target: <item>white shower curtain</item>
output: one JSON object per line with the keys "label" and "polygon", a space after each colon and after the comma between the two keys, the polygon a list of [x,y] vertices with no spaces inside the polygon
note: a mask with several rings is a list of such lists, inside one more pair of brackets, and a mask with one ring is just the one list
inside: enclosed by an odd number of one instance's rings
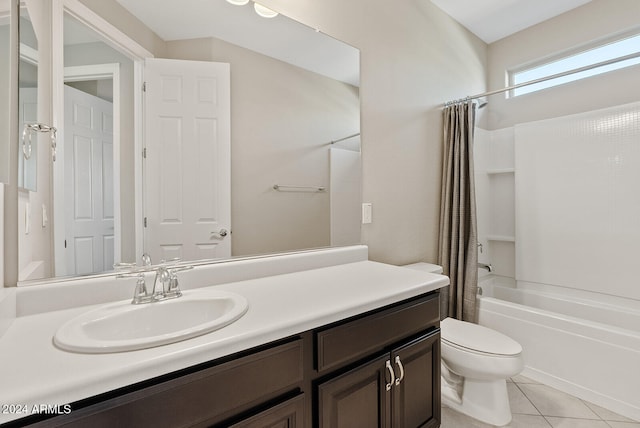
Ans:
{"label": "white shower curtain", "polygon": [[475,322],[475,316],[477,281],[477,228],[473,152],[473,143],[476,107],[472,101],[447,106],[443,111],[444,127],[444,140],[442,186],[440,217],[439,264],[443,266],[444,273],[450,277],[450,286],[442,291],[441,318],[448,316],[467,321]]}

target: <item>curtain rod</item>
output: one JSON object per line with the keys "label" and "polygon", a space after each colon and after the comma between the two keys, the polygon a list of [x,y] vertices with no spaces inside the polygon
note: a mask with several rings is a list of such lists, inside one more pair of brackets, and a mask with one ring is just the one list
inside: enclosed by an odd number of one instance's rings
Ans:
{"label": "curtain rod", "polygon": [[640,57],[640,52],[635,53],[582,67],[563,72],[540,78],[514,85],[500,89],[486,92],[479,94],[459,99],[446,102],[443,106],[447,107],[451,105],[505,92],[531,85],[554,79],[589,70],[600,67]]}

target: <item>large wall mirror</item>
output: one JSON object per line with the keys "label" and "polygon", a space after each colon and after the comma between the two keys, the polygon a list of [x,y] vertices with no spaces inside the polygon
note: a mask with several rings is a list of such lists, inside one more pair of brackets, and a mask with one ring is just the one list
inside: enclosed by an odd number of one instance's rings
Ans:
{"label": "large wall mirror", "polygon": [[[51,165],[47,201],[37,201],[37,195],[45,191],[39,177],[35,188],[25,186],[20,211],[29,204],[31,217],[36,217],[38,231],[46,231],[39,239],[20,230],[20,283],[52,277],[67,277],[108,272],[118,263],[140,263],[143,252],[150,255],[153,263],[176,258],[188,261],[258,255],[359,243],[361,188],[359,83],[359,50],[279,14],[270,18],[252,2],[241,6],[222,0],[167,2],[132,0],[109,0],[109,8],[100,2],[101,18],[136,23],[135,34],[154,34],[155,41],[148,54],[136,55],[107,37],[76,11],[99,2],[58,0],[54,5],[66,6],[61,18],[63,47],[57,49],[54,34],[52,68],[60,78],[53,82],[53,120],[58,132],[55,152],[43,138],[38,143]],[[33,250],[41,245],[50,249],[49,255]]]}

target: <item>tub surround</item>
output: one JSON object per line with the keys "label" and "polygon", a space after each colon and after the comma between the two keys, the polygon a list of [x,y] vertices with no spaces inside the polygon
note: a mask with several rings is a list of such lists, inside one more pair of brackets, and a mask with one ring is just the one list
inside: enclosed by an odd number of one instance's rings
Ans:
{"label": "tub surround", "polygon": [[[3,357],[0,376],[3,380],[0,403],[29,404],[65,404],[188,367],[245,350],[436,290],[448,284],[448,277],[414,271],[367,260],[366,246],[351,247],[201,266],[180,277],[184,289],[204,287],[213,284],[220,289],[241,294],[249,300],[249,311],[236,322],[217,331],[178,343],[136,351],[95,355],[72,353],[57,349],[52,343],[52,338],[58,327],[68,320],[106,301],[132,297],[134,282],[119,280],[108,284],[105,278],[89,280],[91,291],[102,290],[92,303],[86,292],[82,291],[83,281],[37,286],[16,290],[16,315],[0,339],[0,353]],[[82,294],[81,302],[90,306],[62,307],[65,299],[75,299],[74,291]],[[27,415],[0,414],[0,423]],[[55,299],[46,305],[41,302],[54,295]]]}
{"label": "tub surround", "polygon": [[530,378],[635,420],[640,420],[640,398],[637,393],[640,380],[637,364],[640,358],[640,307],[624,304],[623,299],[618,299],[618,306],[612,296],[588,299],[588,294],[558,287],[535,287],[531,284],[517,284],[511,279],[488,275],[480,279],[479,284],[483,291],[478,304],[478,320],[480,324],[504,333],[522,344],[525,363],[524,375]]}

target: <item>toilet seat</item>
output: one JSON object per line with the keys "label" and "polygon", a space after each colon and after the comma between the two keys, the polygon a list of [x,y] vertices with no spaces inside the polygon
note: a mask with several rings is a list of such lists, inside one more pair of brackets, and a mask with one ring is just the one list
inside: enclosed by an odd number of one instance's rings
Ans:
{"label": "toilet seat", "polygon": [[450,318],[447,318],[441,321],[441,340],[449,345],[462,351],[485,355],[511,357],[520,355],[522,351],[522,347],[518,342],[499,332],[479,325]]}

